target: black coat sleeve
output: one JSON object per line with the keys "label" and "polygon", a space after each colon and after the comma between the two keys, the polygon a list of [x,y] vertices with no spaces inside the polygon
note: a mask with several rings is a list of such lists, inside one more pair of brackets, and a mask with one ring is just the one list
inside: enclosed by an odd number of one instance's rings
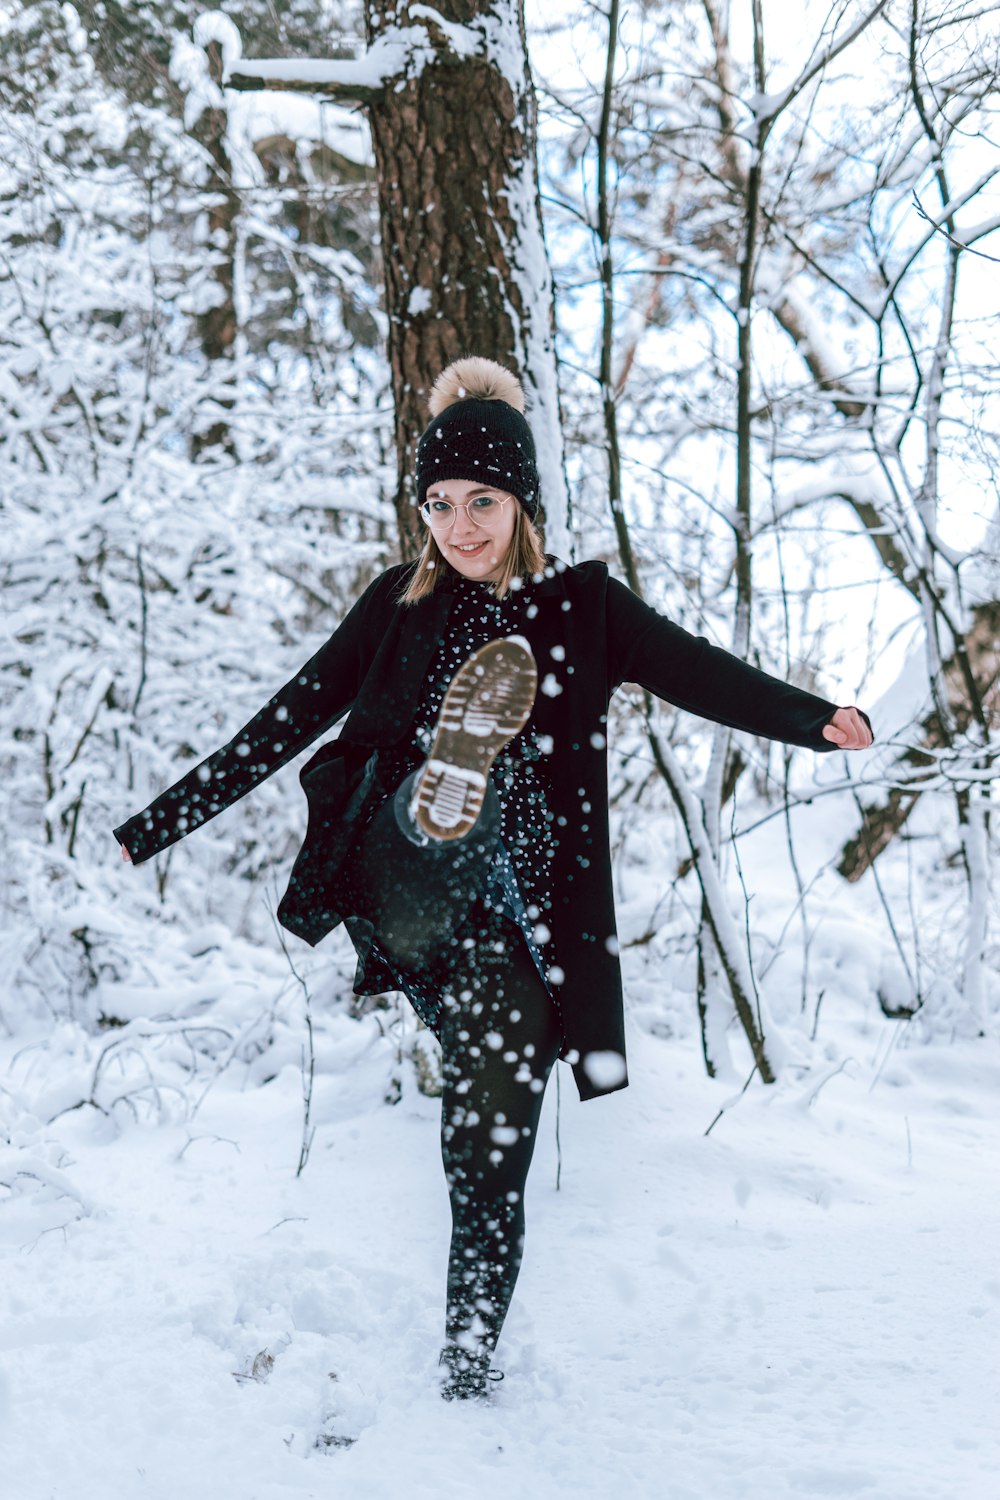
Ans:
{"label": "black coat sleeve", "polygon": [[618,580],[609,577],[606,601],[611,687],[627,681],[636,682],[655,695],[704,718],[752,734],[819,751],[830,751],[838,748],[821,735],[839,706],[761,671],[668,620]]}
{"label": "black coat sleeve", "polygon": [[114,838],[127,848],[135,865],[143,862],[210,820],[285,765],[346,713],[356,698],[373,646],[368,618],[371,607],[397,569],[382,574],[366,589],[330,637],[287,683],[224,745],[195,766],[144,809],[114,829]]}

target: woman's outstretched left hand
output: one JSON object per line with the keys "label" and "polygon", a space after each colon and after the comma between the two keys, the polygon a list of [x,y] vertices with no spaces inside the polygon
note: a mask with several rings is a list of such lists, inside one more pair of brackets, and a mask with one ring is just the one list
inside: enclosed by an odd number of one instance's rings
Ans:
{"label": "woman's outstretched left hand", "polygon": [[873,735],[858,710],[852,706],[839,708],[822,731],[823,737],[845,751],[868,748],[873,742]]}

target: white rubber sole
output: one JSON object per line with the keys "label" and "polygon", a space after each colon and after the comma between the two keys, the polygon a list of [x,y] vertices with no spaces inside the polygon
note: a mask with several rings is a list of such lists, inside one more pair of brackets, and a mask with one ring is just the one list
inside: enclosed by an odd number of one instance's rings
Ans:
{"label": "white rubber sole", "polygon": [[426,836],[439,840],[461,839],[471,831],[482,809],[489,773],[496,755],[522,729],[530,716],[537,688],[537,668],[527,640],[517,635],[486,643],[463,664],[450,683],[442,705],[429,757],[416,781],[409,812],[417,826]]}

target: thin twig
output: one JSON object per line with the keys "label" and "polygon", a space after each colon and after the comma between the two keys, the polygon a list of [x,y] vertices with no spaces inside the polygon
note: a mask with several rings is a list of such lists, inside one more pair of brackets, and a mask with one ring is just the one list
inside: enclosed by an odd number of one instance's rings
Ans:
{"label": "thin twig", "polygon": [[306,1028],[306,1045],[302,1050],[303,1108],[303,1128],[298,1162],[295,1175],[300,1177],[307,1163],[316,1129],[311,1124],[311,1110],[315,1077],[315,1054],[314,1035],[311,1008],[311,996],[307,983],[299,973],[289,952],[284,934],[277,921],[276,914],[272,909],[271,916],[285,959],[294,978],[302,989]]}
{"label": "thin twig", "polygon": [[136,545],[136,564],[140,598],[140,667],[139,678],[132,706],[132,716],[135,717],[146,679],[148,635],[148,613],[147,592],[142,561],[141,543]]}
{"label": "thin twig", "polygon": [[556,1191],[561,1191],[561,1182],[562,1160],[560,1122],[561,1118],[561,1076],[558,1067],[556,1073],[556,1142],[557,1158]]}
{"label": "thin twig", "polygon": [[719,1111],[705,1131],[704,1136],[708,1136],[725,1113],[744,1096],[758,1069],[756,1063],[751,1070],[736,1099],[720,1107]]}

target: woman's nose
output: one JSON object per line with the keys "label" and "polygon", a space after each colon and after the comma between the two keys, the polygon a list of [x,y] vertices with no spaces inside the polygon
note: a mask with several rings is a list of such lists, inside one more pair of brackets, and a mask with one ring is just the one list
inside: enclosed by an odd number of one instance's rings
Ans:
{"label": "woman's nose", "polygon": [[452,527],[452,534],[454,540],[470,540],[480,531],[471,520],[465,508],[461,508],[456,511],[455,520]]}

